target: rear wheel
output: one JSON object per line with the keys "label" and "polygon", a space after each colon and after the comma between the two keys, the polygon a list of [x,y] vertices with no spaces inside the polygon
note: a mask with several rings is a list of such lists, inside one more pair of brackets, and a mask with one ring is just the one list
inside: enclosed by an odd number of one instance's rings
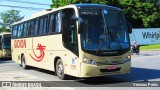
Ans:
{"label": "rear wheel", "polygon": [[21,65],[23,69],[27,69],[26,60],[25,62],[25,57],[26,56],[22,55],[21,60]]}
{"label": "rear wheel", "polygon": [[61,59],[58,59],[57,63],[56,64],[56,73],[58,77],[58,78],[63,80],[67,79],[67,75],[64,74],[64,68],[63,63]]}

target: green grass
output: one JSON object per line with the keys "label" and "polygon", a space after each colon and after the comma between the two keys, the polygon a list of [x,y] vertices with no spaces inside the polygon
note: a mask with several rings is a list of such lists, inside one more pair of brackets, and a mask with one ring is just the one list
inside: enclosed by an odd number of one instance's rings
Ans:
{"label": "green grass", "polygon": [[140,50],[160,50],[160,44],[156,44],[152,45],[146,45],[140,46]]}

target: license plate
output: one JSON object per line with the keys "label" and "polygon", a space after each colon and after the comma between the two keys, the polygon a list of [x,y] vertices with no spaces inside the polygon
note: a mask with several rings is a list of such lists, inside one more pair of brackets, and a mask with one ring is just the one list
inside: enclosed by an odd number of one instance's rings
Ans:
{"label": "license plate", "polygon": [[117,68],[115,65],[111,65],[113,66],[107,66],[106,69],[111,70],[113,70]]}

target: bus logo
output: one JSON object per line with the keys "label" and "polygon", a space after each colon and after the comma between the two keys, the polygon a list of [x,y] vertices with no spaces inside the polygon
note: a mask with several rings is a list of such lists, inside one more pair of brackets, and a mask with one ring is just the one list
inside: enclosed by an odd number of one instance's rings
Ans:
{"label": "bus logo", "polygon": [[46,46],[42,46],[41,44],[38,44],[37,49],[38,50],[40,51],[40,55],[38,56],[36,55],[34,51],[33,46],[32,47],[33,51],[33,55],[30,54],[31,58],[36,61],[38,62],[42,61],[43,57],[44,59],[45,52],[44,51]]}
{"label": "bus logo", "polygon": [[32,46],[33,54],[30,54],[29,52],[29,54],[33,60],[38,61],[36,62],[41,62],[44,57],[45,53],[44,51],[46,47],[47,46],[43,46],[40,44],[38,44],[37,49],[38,50],[40,51],[40,55],[39,56],[34,52],[33,45],[33,37],[32,39]]}

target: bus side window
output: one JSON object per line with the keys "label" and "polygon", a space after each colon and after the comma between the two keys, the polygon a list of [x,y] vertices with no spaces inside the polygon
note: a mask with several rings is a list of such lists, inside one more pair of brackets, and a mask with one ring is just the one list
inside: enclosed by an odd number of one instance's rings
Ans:
{"label": "bus side window", "polygon": [[19,31],[20,25],[17,25],[17,38],[19,37],[18,33],[19,35]]}
{"label": "bus side window", "polygon": [[35,20],[34,31],[34,36],[37,35],[38,31],[38,26],[39,22],[38,24],[38,19]]}
{"label": "bus side window", "polygon": [[19,38],[22,37],[23,28],[23,24],[19,24],[21,25],[18,25],[18,33],[17,37]]}
{"label": "bus side window", "polygon": [[16,38],[17,36],[17,25],[16,25],[14,26],[13,27],[12,34],[12,38]]}
{"label": "bus side window", "polygon": [[41,16],[40,20],[39,24],[40,22],[39,27],[38,35],[42,35],[43,33],[44,20],[43,16],[42,18]]}
{"label": "bus side window", "polygon": [[32,20],[31,23],[31,27],[30,31],[29,36],[33,36],[34,34],[35,27],[35,23],[34,22],[36,21]]}
{"label": "bus side window", "polygon": [[50,14],[52,15],[49,15],[49,29],[48,33],[51,34],[55,31],[54,26],[55,28],[54,19],[55,18],[54,14]]}
{"label": "bus side window", "polygon": [[24,24],[22,22],[21,27],[21,32],[20,37],[24,36],[23,35],[23,29],[24,31],[23,27],[24,29]]}
{"label": "bus side window", "polygon": [[61,28],[61,22],[60,17],[60,13],[56,13],[55,20],[55,32],[60,32]]}
{"label": "bus side window", "polygon": [[31,27],[30,22],[30,20],[27,25],[27,34],[26,32],[27,35],[25,36],[29,36],[30,30],[30,25]]}
{"label": "bus side window", "polygon": [[44,22],[43,26],[44,24],[43,29],[43,35],[46,35],[47,33],[47,24],[48,16],[45,16],[44,19],[43,24]]}
{"label": "bus side window", "polygon": [[26,37],[27,33],[27,24],[29,23],[25,22],[24,24],[23,37]]}

